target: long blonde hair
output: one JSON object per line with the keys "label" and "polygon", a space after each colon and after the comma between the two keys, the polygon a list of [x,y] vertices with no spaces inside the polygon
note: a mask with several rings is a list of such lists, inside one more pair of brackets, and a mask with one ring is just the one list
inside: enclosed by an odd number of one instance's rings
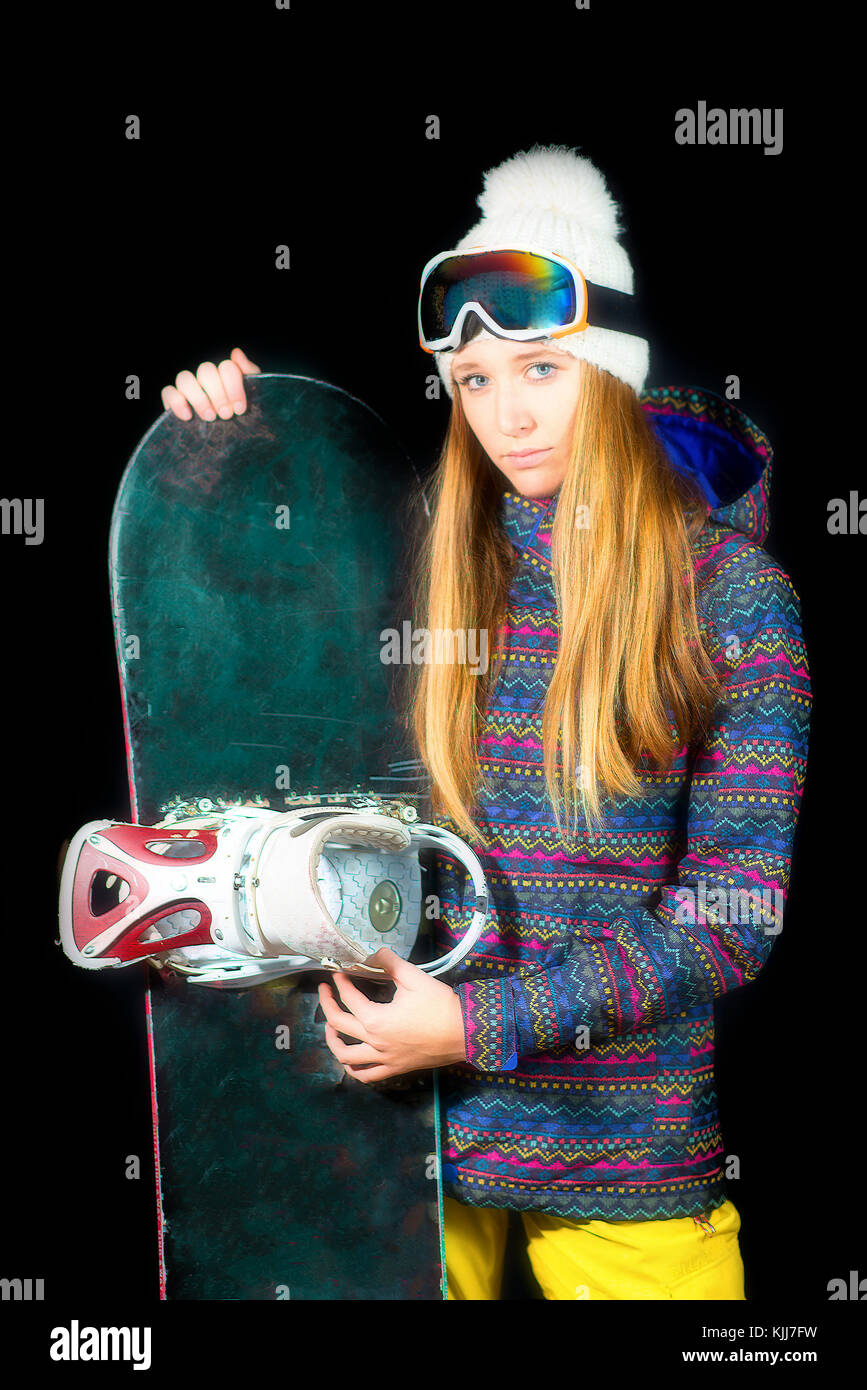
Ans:
{"label": "long blonde hair", "polygon": [[[642,789],[634,767],[642,757],[667,770],[677,750],[703,732],[722,689],[704,645],[696,608],[692,543],[708,514],[697,485],[673,471],[633,389],[608,373],[582,361],[569,464],[561,486],[551,533],[552,576],[560,627],[559,650],[543,707],[544,776],[559,835],[564,836],[561,811],[577,831],[577,809],[581,804],[590,836],[602,813],[601,790],[637,796]],[[456,386],[446,439],[427,490],[432,518],[418,542],[409,587],[415,625],[431,632],[485,632],[494,661],[479,675],[461,661],[426,661],[414,668],[407,720],[432,781],[432,812],[449,816],[469,843],[483,840],[471,817],[482,781],[477,749],[486,707],[505,657],[498,638],[518,557],[497,516],[506,481],[481,448],[467,421]]]}

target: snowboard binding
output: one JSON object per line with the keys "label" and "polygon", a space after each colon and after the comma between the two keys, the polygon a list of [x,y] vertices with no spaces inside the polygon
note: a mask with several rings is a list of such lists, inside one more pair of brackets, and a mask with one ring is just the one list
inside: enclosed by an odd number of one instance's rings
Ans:
{"label": "snowboard binding", "polygon": [[441,959],[418,965],[433,977],[444,973],[468,954],[486,925],[489,897],[482,866],[472,849],[447,829],[417,822],[416,808],[405,798],[356,793],[345,796],[288,798],[286,812],[269,809],[262,801],[243,805],[210,798],[176,799],[161,809],[168,814],[153,827],[99,820],[85,824],[71,840],[62,870],[59,913],[62,948],[72,961],[88,970],[121,967],[144,960],[185,975],[190,982],[218,988],[241,988],[305,970],[338,970],[371,978],[387,978],[386,972],[363,962],[383,945],[407,960],[419,934],[424,900],[419,849],[431,848],[453,854],[469,871],[475,891],[472,922],[461,941]]}

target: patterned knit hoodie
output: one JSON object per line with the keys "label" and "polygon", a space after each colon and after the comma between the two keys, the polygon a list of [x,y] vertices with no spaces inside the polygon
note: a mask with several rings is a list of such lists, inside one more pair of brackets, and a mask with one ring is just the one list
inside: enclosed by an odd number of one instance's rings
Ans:
{"label": "patterned knit hoodie", "polygon": [[[682,748],[668,773],[639,770],[640,797],[601,797],[605,826],[570,850],[557,835],[544,780],[540,714],[559,645],[559,626],[551,575],[550,530],[558,498],[534,500],[507,491],[501,501],[501,520],[520,557],[506,619],[490,654],[506,656],[479,741],[480,766],[490,786],[476,818],[492,903],[488,927],[453,980],[463,1008],[468,1062],[439,1072],[444,1106],[445,1192],[468,1204],[542,1211],[571,1218],[658,1219],[699,1214],[724,1201],[724,1154],[714,1076],[714,998],[757,977],[783,925],[774,915],[785,899],[807,756],[811,688],[796,592],[789,577],[764,549],[773,453],[766,438],[738,409],[709,391],[662,388],[642,393],[641,401],[675,469],[697,475],[707,496],[709,516],[693,547],[700,615],[710,654],[726,684],[709,732],[698,745]],[[441,948],[451,947],[469,925],[475,896],[468,873],[449,855],[438,856]],[[456,831],[449,816],[436,822]]]}

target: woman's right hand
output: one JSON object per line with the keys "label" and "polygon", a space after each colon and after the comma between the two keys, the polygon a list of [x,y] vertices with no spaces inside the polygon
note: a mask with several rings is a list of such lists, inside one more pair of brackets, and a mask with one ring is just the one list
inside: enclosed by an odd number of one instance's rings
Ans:
{"label": "woman's right hand", "polygon": [[258,373],[261,369],[249,360],[240,348],[234,348],[229,359],[221,361],[218,366],[209,361],[200,364],[195,375],[189,371],[182,371],[177,377],[174,385],[165,386],[161,393],[162,405],[183,420],[191,420],[193,409],[202,420],[215,420],[218,414],[223,420],[245,412],[246,402],[243,381],[244,375]]}

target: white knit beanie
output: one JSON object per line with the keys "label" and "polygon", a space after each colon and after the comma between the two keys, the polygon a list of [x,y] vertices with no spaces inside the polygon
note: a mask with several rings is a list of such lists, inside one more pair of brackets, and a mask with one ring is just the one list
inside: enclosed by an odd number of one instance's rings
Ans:
{"label": "white knit beanie", "polygon": [[[632,294],[634,273],[628,255],[616,239],[620,233],[619,210],[599,170],[589,160],[566,146],[535,147],[518,153],[484,174],[484,190],[476,200],[484,215],[453,249],[454,254],[472,248],[508,247],[512,241],[520,247],[559,254],[575,263],[591,283]],[[545,339],[546,347],[591,362],[630,385],[638,393],[643,389],[649,368],[649,346],[646,339],[591,325],[586,330],[558,339]],[[450,399],[453,395],[450,349],[433,355]],[[494,337],[484,328],[481,337]]]}

